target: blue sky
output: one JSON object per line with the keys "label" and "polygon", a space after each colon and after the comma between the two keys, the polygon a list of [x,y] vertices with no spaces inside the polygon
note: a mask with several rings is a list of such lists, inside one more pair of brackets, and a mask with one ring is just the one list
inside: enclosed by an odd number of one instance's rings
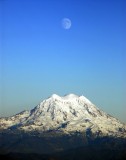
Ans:
{"label": "blue sky", "polygon": [[[126,16],[125,9],[126,3],[122,0],[17,0],[1,0],[0,3],[0,36],[1,45],[0,62],[0,116],[9,116],[26,109],[30,109],[37,105],[39,102],[55,93],[61,96],[65,94],[72,93],[85,96],[89,99],[101,109],[125,122],[126,122],[126,102],[125,98],[126,90],[125,84],[126,78],[126,50],[125,46],[126,34],[125,30],[126,24],[125,18]],[[61,22],[64,17],[71,19],[72,25],[70,29],[66,30],[62,27]]]}

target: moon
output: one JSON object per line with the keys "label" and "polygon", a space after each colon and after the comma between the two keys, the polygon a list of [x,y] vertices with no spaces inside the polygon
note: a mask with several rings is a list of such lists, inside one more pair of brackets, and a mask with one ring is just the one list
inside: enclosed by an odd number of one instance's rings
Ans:
{"label": "moon", "polygon": [[68,18],[63,18],[62,21],[62,26],[63,28],[68,30],[69,29],[70,29],[72,24],[70,19]]}

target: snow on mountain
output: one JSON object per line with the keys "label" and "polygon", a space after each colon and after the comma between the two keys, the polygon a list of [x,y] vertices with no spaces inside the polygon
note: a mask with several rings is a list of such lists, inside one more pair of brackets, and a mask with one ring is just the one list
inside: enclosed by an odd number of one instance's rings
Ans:
{"label": "snow on mountain", "polygon": [[67,95],[63,97],[61,97],[55,94],[52,95],[52,96],[45,100],[44,100],[37,106],[33,109],[29,111],[24,111],[11,117],[5,118],[0,118],[0,129],[15,129],[22,130],[26,132],[36,131],[40,132],[56,130],[65,133],[69,134],[70,132],[74,132],[76,131],[81,132],[85,132],[90,129],[93,133],[102,133],[102,135],[113,135],[121,137],[126,137],[126,125],[123,124],[118,120],[102,111],[98,108],[86,98],[83,96],[79,96],[72,94]]}

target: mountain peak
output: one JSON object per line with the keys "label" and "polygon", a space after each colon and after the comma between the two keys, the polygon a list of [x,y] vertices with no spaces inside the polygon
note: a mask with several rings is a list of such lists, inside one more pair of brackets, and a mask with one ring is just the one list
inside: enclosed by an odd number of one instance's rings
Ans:
{"label": "mountain peak", "polygon": [[56,94],[52,94],[52,97],[51,95],[50,99],[62,101],[73,101],[73,102],[77,100],[80,101],[82,101],[88,104],[93,105],[91,102],[92,101],[90,101],[84,96],[83,95],[81,96],[75,95],[77,94],[69,93],[71,94],[67,94],[63,96],[60,96]]}
{"label": "mountain peak", "polygon": [[61,97],[60,96],[56,94],[51,94],[53,95],[49,98],[56,99],[61,99]]}
{"label": "mountain peak", "polygon": [[52,100],[50,101],[54,100],[55,101],[56,100],[64,102],[68,101],[72,102],[73,100],[73,102],[78,99],[79,99],[79,96],[71,93],[69,94],[67,94],[63,96],[60,96],[56,94],[52,94],[52,96],[48,98],[50,99],[48,100]]}

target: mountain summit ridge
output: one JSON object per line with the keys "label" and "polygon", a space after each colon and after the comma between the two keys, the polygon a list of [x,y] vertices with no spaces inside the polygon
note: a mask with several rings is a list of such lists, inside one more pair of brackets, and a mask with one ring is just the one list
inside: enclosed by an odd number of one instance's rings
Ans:
{"label": "mountain summit ridge", "polygon": [[24,111],[11,117],[5,118],[0,118],[0,130],[15,130],[27,132],[34,132],[32,131],[43,132],[52,131],[61,132],[65,134],[69,134],[73,132],[85,132],[89,130],[94,134],[101,133],[99,134],[103,136],[110,135],[108,136],[126,137],[126,125],[121,123],[118,119],[115,118],[104,112],[98,108],[89,100],[86,97],[73,94],[69,94],[62,97],[58,96],[57,94],[53,94],[52,96],[46,99],[39,103],[36,107],[29,111]]}

